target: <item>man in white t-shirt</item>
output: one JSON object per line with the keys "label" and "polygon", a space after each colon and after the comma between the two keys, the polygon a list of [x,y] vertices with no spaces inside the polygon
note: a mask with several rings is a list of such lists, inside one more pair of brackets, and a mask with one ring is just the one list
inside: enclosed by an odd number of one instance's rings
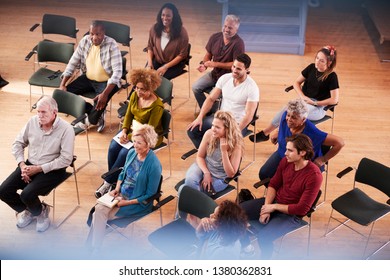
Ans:
{"label": "man in white t-shirt", "polygon": [[220,108],[222,110],[231,112],[239,125],[240,128],[244,133],[252,119],[259,103],[259,89],[255,81],[248,75],[251,62],[250,57],[246,54],[240,54],[234,61],[232,67],[232,73],[225,74],[219,78],[214,88],[204,103],[197,118],[190,124],[189,124],[187,133],[196,148],[198,148],[205,132],[211,128],[213,117],[213,115],[206,116],[211,109],[214,103],[218,98],[222,97],[222,102]]}

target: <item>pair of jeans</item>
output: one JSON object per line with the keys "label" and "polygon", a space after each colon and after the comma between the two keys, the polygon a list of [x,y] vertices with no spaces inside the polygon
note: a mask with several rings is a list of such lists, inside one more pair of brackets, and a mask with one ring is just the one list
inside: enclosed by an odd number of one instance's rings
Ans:
{"label": "pair of jeans", "polygon": [[[77,95],[82,95],[88,93],[95,92],[95,97],[101,93],[107,86],[107,82],[99,82],[88,79],[85,74],[83,74],[73,81],[67,86],[67,91],[68,91]],[[113,89],[109,94],[104,109],[100,110],[96,109],[97,102],[94,102],[94,104],[86,103],[86,111],[88,115],[88,119],[91,124],[95,125],[98,123],[99,119],[104,112],[106,107],[108,103],[112,97],[119,89],[116,85]]]}
{"label": "pair of jeans", "polygon": [[278,150],[276,150],[267,160],[260,169],[259,172],[259,176],[260,180],[262,180],[268,178],[272,178],[276,172],[278,166],[282,158],[279,155]]}
{"label": "pair of jeans", "polygon": [[[110,170],[117,167],[122,167],[124,166],[129,149],[124,148],[124,147],[119,144],[114,140],[111,140],[111,142],[108,151],[108,170]],[[117,181],[119,174],[118,172],[113,174],[106,177],[105,181],[111,184],[113,184]]]}
{"label": "pair of jeans", "polygon": [[206,99],[205,93],[209,92],[215,85],[216,83],[213,78],[211,72],[208,72],[201,77],[193,84],[192,89],[193,92],[196,100],[199,106],[200,109]]}
{"label": "pair of jeans", "polygon": [[[257,236],[257,240],[261,251],[261,259],[270,259],[272,256],[274,245],[273,247],[273,242],[277,239],[283,236],[287,233],[292,231],[302,226],[302,219],[294,215],[290,215],[280,212],[276,211],[270,214],[270,218],[267,224],[261,224],[259,220],[261,208],[264,205],[265,199],[263,196],[263,198],[246,201],[240,204],[240,205],[246,213],[251,224],[254,229]],[[240,239],[242,247],[246,247],[250,243],[248,232],[245,236]]]}
{"label": "pair of jeans", "polygon": [[[204,176],[203,172],[199,167],[197,163],[196,162],[191,165],[186,174],[186,176],[184,185],[185,185],[203,192],[203,188],[201,186],[201,181],[203,180],[203,176]],[[224,178],[217,178],[213,176],[212,177],[212,185],[215,191],[215,192],[219,192],[223,190],[229,185],[224,182]]]}

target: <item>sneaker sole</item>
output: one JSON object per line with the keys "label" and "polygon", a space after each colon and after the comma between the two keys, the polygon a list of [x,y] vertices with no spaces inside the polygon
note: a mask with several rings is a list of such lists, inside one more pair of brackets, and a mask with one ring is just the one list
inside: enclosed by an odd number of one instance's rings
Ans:
{"label": "sneaker sole", "polygon": [[21,225],[17,224],[15,225],[19,228],[24,228],[31,224],[33,220],[32,218],[28,223]]}
{"label": "sneaker sole", "polygon": [[44,228],[36,228],[36,231],[39,232],[44,232],[49,228],[51,223],[49,219],[48,225]]}

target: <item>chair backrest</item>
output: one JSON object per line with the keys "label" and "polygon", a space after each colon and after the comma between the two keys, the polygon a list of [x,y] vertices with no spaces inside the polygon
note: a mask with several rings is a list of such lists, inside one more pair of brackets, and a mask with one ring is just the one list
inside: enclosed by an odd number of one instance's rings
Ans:
{"label": "chair backrest", "polygon": [[114,39],[116,42],[121,44],[124,46],[129,46],[130,44],[131,39],[130,34],[130,26],[119,23],[108,21],[100,20],[98,21],[102,22],[105,28],[105,34],[110,37]]}
{"label": "chair backrest", "polygon": [[170,130],[170,126],[171,116],[170,112],[166,109],[164,109],[163,114],[161,118],[161,122],[163,130],[163,133],[164,137],[168,139]]}
{"label": "chair backrest", "polygon": [[179,195],[178,210],[189,214],[194,215],[199,218],[209,217],[210,214],[214,212],[215,208],[217,207],[217,203],[214,200],[204,193],[192,188],[188,187],[189,186],[184,186],[181,191]]}
{"label": "chair backrest", "polygon": [[85,105],[86,101],[81,97],[72,93],[58,89],[55,89],[52,96],[56,101],[58,106],[58,112],[70,115],[76,118],[77,118],[85,114]]}
{"label": "chair backrest", "polygon": [[[150,199],[156,202],[157,203],[153,203],[153,208],[152,212],[153,211],[158,209],[158,207],[156,207],[156,204],[159,202],[162,195],[162,192],[161,187],[162,189],[163,176],[161,175],[157,191]],[[143,203],[145,204],[144,201]]]}
{"label": "chair backrest", "polygon": [[78,30],[77,30],[76,26],[76,22],[75,18],[66,16],[50,14],[45,14],[43,15],[42,26],[42,33],[45,34],[58,34],[67,36],[72,38],[76,38]]}
{"label": "chair backrest", "polygon": [[315,200],[314,201],[311,207],[305,216],[306,216],[310,218],[312,213],[315,212],[317,205],[318,202],[322,194],[322,193],[321,189],[320,189]]}
{"label": "chair backrest", "polygon": [[48,41],[41,41],[38,43],[37,50],[37,61],[40,62],[57,62],[67,64],[72,56],[74,51],[74,46],[72,45],[73,44]]}
{"label": "chair backrest", "polygon": [[155,92],[159,98],[161,98],[163,103],[168,103],[166,104],[171,105],[171,101],[173,97],[172,94],[173,87],[173,83],[169,80],[164,77],[161,77],[161,83],[159,87],[155,90]]}
{"label": "chair backrest", "polygon": [[382,164],[367,158],[362,158],[358,166],[357,170],[355,174],[355,182],[357,182],[369,185],[381,191],[390,197],[390,168]]}
{"label": "chair backrest", "polygon": [[189,65],[190,61],[190,59],[193,57],[190,55],[191,49],[191,45],[189,42],[187,52],[187,57],[185,61],[185,64],[188,65]]}

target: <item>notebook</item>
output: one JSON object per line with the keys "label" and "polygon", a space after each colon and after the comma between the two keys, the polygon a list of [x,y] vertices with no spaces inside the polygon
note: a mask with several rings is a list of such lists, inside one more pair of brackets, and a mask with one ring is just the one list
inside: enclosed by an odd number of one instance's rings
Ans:
{"label": "notebook", "polygon": [[97,203],[101,204],[107,207],[112,208],[120,201],[114,198],[116,197],[114,197],[108,192],[98,199],[97,198]]}

